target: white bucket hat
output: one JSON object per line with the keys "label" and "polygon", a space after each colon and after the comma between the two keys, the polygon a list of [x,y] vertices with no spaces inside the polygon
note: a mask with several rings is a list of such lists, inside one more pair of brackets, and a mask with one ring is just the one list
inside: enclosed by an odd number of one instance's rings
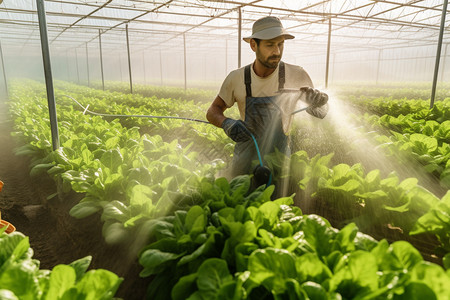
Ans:
{"label": "white bucket hat", "polygon": [[252,35],[248,37],[244,37],[243,40],[250,43],[250,39],[256,39],[267,40],[275,38],[280,36],[284,36],[286,40],[287,39],[294,39],[295,37],[287,32],[284,28],[279,18],[271,16],[267,16],[269,17],[264,17],[259,19],[253,24],[252,31]]}

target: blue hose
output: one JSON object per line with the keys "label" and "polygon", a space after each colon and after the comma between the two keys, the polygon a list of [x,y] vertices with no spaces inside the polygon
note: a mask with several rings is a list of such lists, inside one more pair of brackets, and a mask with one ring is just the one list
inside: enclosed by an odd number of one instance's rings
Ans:
{"label": "blue hose", "polygon": [[[256,139],[252,133],[250,133],[255,145],[255,146],[259,161],[261,167],[264,167],[261,155],[258,144],[256,140]],[[272,173],[270,172],[269,180],[266,185],[266,188],[271,185],[272,179]]]}

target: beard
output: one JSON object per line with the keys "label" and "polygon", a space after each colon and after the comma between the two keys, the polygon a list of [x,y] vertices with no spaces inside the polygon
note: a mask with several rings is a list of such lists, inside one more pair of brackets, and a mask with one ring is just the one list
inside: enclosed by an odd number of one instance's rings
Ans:
{"label": "beard", "polygon": [[281,59],[281,56],[279,55],[274,56],[270,56],[266,58],[262,57],[263,56],[259,54],[261,53],[257,53],[257,58],[260,63],[267,68],[272,69],[276,69]]}

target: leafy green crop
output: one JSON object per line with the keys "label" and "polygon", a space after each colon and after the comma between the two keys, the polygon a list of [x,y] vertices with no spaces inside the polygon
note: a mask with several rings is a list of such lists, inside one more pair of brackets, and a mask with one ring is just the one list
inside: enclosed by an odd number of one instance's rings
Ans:
{"label": "leafy green crop", "polygon": [[[350,223],[340,230],[331,227],[327,220],[315,215],[304,216],[291,197],[272,200],[275,187],[259,188],[249,193],[250,176],[240,176],[229,182],[223,178],[214,178],[214,172],[224,164],[220,160],[200,165],[197,150],[205,142],[218,145],[221,151],[231,154],[228,142],[220,130],[201,124],[187,124],[183,121],[103,118],[86,115],[63,94],[69,93],[95,111],[118,114],[176,115],[202,118],[205,109],[192,102],[183,102],[177,108],[173,99],[160,99],[104,92],[68,85],[57,91],[59,121],[62,147],[56,151],[51,151],[50,132],[43,85],[32,83],[21,89],[13,89],[11,107],[16,123],[16,135],[25,144],[18,152],[32,156],[32,175],[46,173],[57,180],[61,192],[73,190],[84,195],[82,201],[71,209],[71,215],[81,218],[97,213],[104,223],[103,232],[108,243],[130,241],[132,229],[146,232],[152,242],[140,251],[139,260],[143,267],[141,276],[153,276],[148,299],[224,299],[413,299],[417,297],[444,299],[448,292],[448,274],[436,265],[425,263],[416,249],[404,242],[389,244],[384,241],[378,242],[358,231],[357,225],[361,228],[391,224],[409,232],[423,212],[435,206],[440,200],[418,185],[417,179],[411,178],[401,181],[394,173],[382,179],[377,169],[366,174],[361,164],[328,166],[333,154],[309,158],[306,152],[301,151],[291,155],[289,175],[277,171],[283,158],[279,152],[265,158],[265,162],[274,169],[275,180],[288,180],[302,195],[326,201],[337,201],[341,209],[351,213]],[[384,118],[395,126],[425,131],[394,135],[398,139],[408,137],[410,144],[404,149],[425,158],[432,151],[446,151],[446,110],[440,107],[428,113],[419,101],[414,113],[430,117],[425,124],[404,118]],[[405,107],[400,101],[396,106],[398,116]],[[180,134],[186,137],[180,141],[173,137]],[[434,136],[423,137],[426,131]]]}
{"label": "leafy green crop", "polygon": [[[145,97],[155,97],[159,99],[169,98],[179,100],[195,101],[197,103],[209,103],[216,97],[217,87],[209,90],[193,88],[186,89],[179,87],[157,86],[144,85],[135,83],[133,86],[133,94],[139,94]],[[124,93],[129,93],[130,89],[129,83],[109,81],[105,81],[105,90]],[[95,89],[102,90],[102,82],[91,84]],[[202,87],[205,88],[205,83],[202,81]]]}
{"label": "leafy green crop", "polygon": [[[300,191],[304,191],[304,196],[298,201],[321,201],[335,210],[333,214],[342,224],[354,222],[363,230],[377,229],[388,225],[399,227],[407,234],[411,229],[418,218],[422,216],[424,211],[428,210],[440,200],[435,195],[418,184],[418,180],[414,178],[408,178],[401,181],[394,171],[382,179],[380,170],[373,170],[367,173],[361,164],[356,164],[352,166],[345,164],[330,166],[332,154],[325,156],[317,155],[310,159],[305,151],[298,151],[290,156],[290,173],[285,175],[292,185],[296,184]],[[282,160],[279,152],[271,155],[265,159],[275,165],[277,160]]]}
{"label": "leafy green crop", "polygon": [[365,119],[370,121],[371,125],[387,126],[390,130],[391,135],[376,134],[375,138],[387,155],[396,157],[400,161],[408,162],[408,160],[413,159],[421,163],[426,171],[437,176],[442,186],[447,188],[450,187],[450,165],[448,162],[450,158],[450,123],[448,120],[441,123],[434,121],[418,120],[412,117],[412,115],[402,116],[395,118],[385,115],[380,118],[365,115]]}
{"label": "leafy green crop", "polygon": [[46,172],[59,183],[60,192],[73,191],[84,194],[84,198],[70,210],[70,214],[77,218],[83,218],[99,212],[104,223],[103,233],[107,242],[116,243],[130,238],[129,232],[146,219],[171,213],[186,196],[191,194],[204,176],[209,176],[217,169],[222,168],[223,162],[219,160],[212,161],[208,164],[198,164],[198,153],[189,150],[194,143],[182,148],[176,139],[167,144],[159,135],[141,135],[137,127],[125,128],[116,120],[106,121],[100,117],[85,115],[69,106],[58,111],[61,146],[58,150],[52,152],[49,123],[46,117],[45,98],[36,98],[34,102],[27,100],[42,89],[42,85],[30,83],[27,87],[13,95],[15,101],[11,102],[11,110],[15,115],[16,135],[26,144],[17,150],[18,154],[32,155],[31,175],[36,176]]}
{"label": "leafy green crop", "polygon": [[[58,81],[57,87],[62,89],[57,91],[57,102],[64,106],[73,107],[81,113],[83,109],[65,95],[76,99],[85,106],[89,105],[89,110],[100,113],[126,115],[145,115],[194,118],[204,120],[206,111],[209,104],[191,100],[181,97],[180,93],[189,93],[191,92],[178,89],[178,92],[173,93],[174,89],[168,88],[165,93],[163,88],[159,87],[145,97],[138,94],[133,95],[97,90]],[[232,152],[231,141],[221,130],[207,124],[175,119],[135,118],[117,118],[121,125],[127,128],[139,126],[140,133],[147,133],[151,135],[161,135],[167,143],[176,139],[183,145],[187,145],[193,142],[193,147],[203,155],[209,158],[214,157],[229,158]],[[233,108],[227,113],[237,115],[237,109]],[[208,147],[196,147],[205,144],[211,145]],[[112,120],[114,117],[105,117]],[[194,95],[200,93],[193,91]],[[208,102],[212,101],[212,96]]]}
{"label": "leafy green crop", "polygon": [[437,236],[442,245],[441,253],[446,254],[444,261],[447,267],[450,268],[450,192],[448,192],[443,198],[427,211],[427,213],[420,217],[411,232],[411,234],[429,233],[433,233]]}
{"label": "leafy green crop", "polygon": [[[333,87],[340,97],[351,98],[355,98],[359,100],[369,102],[375,99],[384,98],[388,100],[401,99],[402,101],[419,99],[429,105],[429,99],[431,95],[431,82],[387,82],[375,84],[369,84],[366,82],[357,82],[353,81],[348,83]],[[444,100],[449,94],[450,86],[445,83],[440,83],[436,91],[436,101]]]}
{"label": "leafy green crop", "polygon": [[[292,206],[293,200],[289,197],[270,201],[271,189],[255,191],[247,195],[240,193],[224,192],[233,200],[224,206],[217,206],[216,202],[222,203],[225,181],[217,178],[202,195],[204,203],[151,222],[150,231],[155,240],[140,253],[140,262],[144,268],[140,276],[153,276],[147,297],[151,299],[368,299],[408,299],[412,295],[427,296],[436,299],[446,299],[449,292],[450,274],[437,265],[425,262],[418,251],[407,242],[399,241],[390,245],[384,240],[378,242],[363,233],[352,223],[340,230],[332,228],[326,220],[316,215],[303,215],[297,207]],[[232,179],[229,185],[235,187],[234,191],[247,189],[249,182],[248,175]],[[214,189],[218,196],[210,198]]]}
{"label": "leafy green crop", "polygon": [[8,235],[2,232],[5,231],[0,229],[0,299],[16,300],[21,299],[37,300],[42,299],[82,299],[101,300],[113,299],[116,292],[123,279],[109,271],[101,269],[87,271],[92,258],[90,256],[75,261],[68,265],[61,264],[54,267],[51,271],[39,269],[39,261],[32,258],[33,252],[29,244],[29,239],[20,232],[14,232]]}

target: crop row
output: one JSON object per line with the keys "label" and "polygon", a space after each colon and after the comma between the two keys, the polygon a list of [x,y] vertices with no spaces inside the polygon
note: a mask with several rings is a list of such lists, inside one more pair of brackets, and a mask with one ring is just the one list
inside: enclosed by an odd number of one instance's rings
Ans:
{"label": "crop row", "polygon": [[156,239],[141,252],[140,263],[144,266],[141,276],[154,276],[147,295],[152,299],[389,299],[416,299],[415,295],[447,299],[450,270],[446,272],[435,264],[424,262],[418,251],[407,242],[399,241],[390,245],[384,240],[379,242],[360,232],[353,222],[340,230],[333,229],[326,220],[316,215],[303,215],[300,209],[294,206],[292,198],[288,197],[270,201],[273,186],[266,189],[261,188],[249,194],[250,176],[235,177],[230,183],[222,178],[208,184],[205,182],[199,192],[205,201],[186,210],[177,211],[172,215],[155,220],[148,225]]}
{"label": "crop row", "polygon": [[17,150],[17,154],[29,154],[32,158],[31,175],[38,175],[45,172],[60,182],[62,192],[73,190],[84,195],[83,199],[70,210],[71,215],[77,218],[83,218],[100,211],[104,226],[103,231],[107,241],[112,242],[128,236],[127,230],[142,218],[151,218],[157,215],[164,215],[176,207],[183,197],[190,194],[202,177],[213,174],[215,169],[222,166],[223,162],[218,160],[205,164],[199,163],[196,152],[189,152],[189,147],[181,148],[176,139],[168,144],[158,135],[150,136],[146,134],[141,135],[136,127],[126,129],[116,119],[108,123],[100,117],[84,115],[70,107],[58,110],[61,147],[57,151],[52,151],[51,140],[45,102],[45,98],[33,96],[33,85],[29,85],[20,90],[20,97],[17,93],[10,105],[16,124],[16,135],[25,144]]}
{"label": "crop row", "polygon": [[[380,232],[384,228],[400,228],[404,235],[424,233],[435,233],[441,242],[440,248],[436,250],[440,257],[449,257],[448,236],[446,230],[450,224],[450,218],[441,218],[440,227],[443,231],[438,234],[417,223],[425,214],[449,200],[450,192],[440,199],[419,184],[417,179],[412,177],[401,180],[395,172],[391,172],[387,177],[383,178],[380,171],[376,169],[367,173],[361,164],[349,165],[345,164],[331,165],[332,153],[326,156],[316,155],[310,159],[305,151],[298,151],[290,156],[290,173],[285,175],[291,186],[298,185],[296,193],[302,195],[301,201],[305,201],[309,203],[321,203],[329,209],[324,212],[336,226],[340,227],[353,221],[364,232],[375,233]],[[272,166],[280,162],[279,153],[267,158]],[[447,240],[440,238],[447,236]],[[436,224],[440,223],[436,220]]]}
{"label": "crop row", "polygon": [[[179,101],[194,101],[198,103],[210,103],[216,96],[217,90],[209,90],[193,88],[186,89],[179,87],[155,86],[133,83],[133,94],[138,94],[149,98],[154,97],[159,98],[170,98]],[[126,94],[130,92],[130,83],[110,81],[104,82],[105,90],[113,92],[117,92]],[[103,86],[100,82],[95,82],[90,85],[97,90],[101,90]],[[203,82],[202,86],[204,86]]]}
{"label": "crop row", "polygon": [[387,115],[395,117],[412,114],[413,118],[419,120],[433,120],[440,123],[450,119],[450,102],[448,98],[435,102],[433,108],[430,109],[430,102],[425,100],[418,99],[414,99],[383,97],[379,97],[372,99],[361,95],[359,98],[353,97],[348,97],[346,101],[350,102],[354,105],[359,107],[366,111],[379,116]]}
{"label": "crop row", "polygon": [[[443,188],[450,189],[450,98],[437,102],[433,108],[429,110],[427,101],[419,100],[409,101],[404,99],[392,101],[391,99],[379,98],[365,103],[358,103],[358,105],[376,113],[386,112],[382,116],[365,114],[362,119],[372,130],[371,135],[380,145],[386,155],[395,157],[402,163],[407,164],[414,160],[422,164],[425,170],[440,179],[440,183]],[[450,226],[450,211],[448,193],[441,201],[436,202],[421,216],[416,224],[413,233],[432,233],[436,235],[446,252],[450,252],[450,235],[448,234]]]}
{"label": "crop row", "polygon": [[[226,290],[234,292],[237,298],[256,293],[274,293],[279,297],[290,290],[291,284],[295,291],[303,295],[308,294],[311,285],[325,297],[334,297],[338,294],[346,295],[346,284],[357,293],[378,297],[374,289],[382,286],[379,297],[397,294],[411,283],[407,290],[412,291],[419,285],[427,293],[439,294],[435,287],[423,287],[423,282],[415,282],[419,276],[415,271],[401,280],[401,284],[392,286],[375,274],[369,283],[346,281],[348,257],[359,250],[371,252],[381,244],[388,253],[395,252],[392,247],[414,249],[410,246],[390,246],[383,241],[364,248],[352,246],[340,254],[333,254],[336,264],[328,265],[329,253],[317,257],[332,273],[321,267],[327,275],[321,279],[301,281],[297,270],[284,277],[288,283],[276,283],[276,285],[288,285],[274,291],[264,280],[256,282],[251,272],[259,272],[245,264],[245,258],[257,253],[269,251],[279,253],[295,266],[298,258],[314,251],[292,255],[276,250],[300,246],[294,237],[310,239],[316,234],[305,234],[302,225],[297,224],[291,230],[283,218],[274,221],[282,232],[282,238],[288,238],[292,245],[284,248],[282,241],[266,245],[255,242],[265,238],[260,233],[260,226],[246,222],[256,222],[247,216],[257,212],[247,212],[248,206],[256,207],[260,204],[269,207],[278,218],[288,209],[304,223],[311,219],[324,231],[336,232],[326,239],[326,244],[343,237],[325,221],[302,215],[289,199],[268,202],[274,187],[248,194],[248,175],[229,182],[224,179],[214,179],[215,172],[223,163],[199,164],[190,148],[181,148],[176,139],[169,144],[157,135],[140,134],[138,128],[124,128],[116,118],[108,123],[99,117],[86,115],[66,102],[58,110],[61,133],[62,148],[52,153],[45,107],[45,94],[29,84],[16,90],[10,105],[15,117],[17,134],[26,145],[19,150],[23,154],[30,154],[34,157],[32,174],[46,172],[60,181],[64,190],[72,189],[85,195],[84,199],[71,210],[71,214],[81,218],[100,211],[104,225],[105,239],[110,242],[124,241],[137,226],[145,228],[151,238],[156,238],[161,254],[147,250],[155,248],[155,244],[148,245],[141,253],[140,260],[144,267],[143,276],[171,271],[170,266],[182,259],[186,268],[177,280],[180,291],[187,289],[197,296],[204,292],[199,281],[204,259],[210,257],[224,260],[229,273]],[[390,224],[403,227],[410,232],[422,212],[441,202],[435,196],[418,185],[416,180],[410,179],[400,182],[394,173],[384,180],[376,170],[365,174],[361,165],[350,166],[343,164],[329,167],[331,155],[308,158],[306,152],[299,151],[291,155],[289,181],[308,196],[342,204],[342,208],[354,212],[351,220],[367,227],[361,220],[374,220],[372,226]],[[244,254],[243,277],[234,278],[237,263],[226,257],[210,255],[242,244]],[[282,154],[278,153],[265,159],[275,171]],[[339,231],[345,236],[353,236],[351,244],[357,231],[353,224]],[[236,243],[235,236],[246,235],[247,226],[254,226],[248,239]],[[159,120],[159,125],[170,131],[180,125]],[[188,234],[197,224],[204,234]],[[241,205],[238,219],[229,208],[236,209],[237,205]],[[331,273],[340,274],[330,288]],[[225,266],[223,261],[212,260],[209,264]],[[426,265],[420,256],[414,255],[414,261]],[[441,270],[438,274],[447,283],[447,275]],[[154,280],[153,285],[166,282],[164,278]],[[255,254],[269,261],[271,255]],[[280,205],[283,209],[273,207],[265,202]],[[342,270],[334,268],[340,259]],[[402,279],[395,272],[391,280]],[[308,281],[316,282],[299,286]],[[355,260],[356,265],[361,264],[360,260]],[[123,101],[123,110],[128,105]],[[278,272],[271,277],[280,277]],[[193,224],[183,224],[188,220]],[[151,266],[161,261],[161,265]],[[375,264],[373,269],[381,267]],[[211,228],[211,221],[216,229]]]}
{"label": "crop row", "polygon": [[[439,146],[439,139],[425,134],[415,133],[410,134],[406,133],[402,134],[393,132],[393,135],[389,137],[382,135],[378,136],[377,140],[383,143],[382,147],[387,150],[387,154],[398,156],[398,152],[407,154],[407,156],[399,156],[399,159],[404,159],[406,164],[409,156],[415,159],[424,165],[425,170],[439,177],[441,185],[448,189],[450,186],[450,148],[449,144],[444,142]],[[450,208],[449,197],[447,196],[435,204],[417,221],[415,233],[422,233],[426,232],[435,234],[438,238],[446,252],[450,252]],[[432,132],[432,129],[428,129],[426,124],[423,133]],[[442,129],[442,124],[449,123],[446,121],[441,124]],[[438,130],[439,134],[443,131]]]}
{"label": "crop row", "polygon": [[[416,83],[396,82],[386,83],[379,85],[372,85],[365,83],[353,82],[339,86],[335,86],[334,89],[338,96],[341,96],[348,100],[348,98],[361,100],[365,102],[369,102],[381,97],[393,100],[397,99],[408,100],[424,100],[430,99],[432,86],[430,82]],[[450,88],[450,85],[446,83],[440,83],[437,87],[435,98],[436,101],[441,101],[448,97]],[[429,107],[429,100],[428,101],[428,105]]]}
{"label": "crop row", "polygon": [[[76,100],[91,111],[98,113],[118,115],[134,115],[163,117],[165,116],[204,120],[208,104],[202,104],[197,101],[172,98],[145,97],[138,94],[133,95],[92,89],[58,81],[57,102],[62,105],[72,107],[76,110],[83,112],[84,108],[77,105],[72,99]],[[211,160],[216,157],[220,157],[226,160],[231,156],[232,150],[231,142],[222,131],[211,125],[199,122],[167,118],[163,119],[143,117],[111,117],[106,120],[116,119],[123,126],[129,128],[138,126],[141,134],[159,135],[167,142],[177,139],[180,144],[186,146],[193,142],[192,147],[204,157]],[[231,114],[237,115],[237,109],[231,109]],[[165,94],[170,93],[170,87]],[[210,145],[204,148],[203,145]]]}
{"label": "crop row", "polygon": [[[445,188],[450,188],[450,121],[445,121],[440,124],[434,121],[415,120],[409,115],[396,118],[385,115],[380,118],[376,116],[370,116],[366,115],[364,119],[369,124],[376,130],[373,137],[385,151],[385,155],[395,156],[406,164],[411,158],[423,165],[425,170],[440,179],[440,184]],[[390,131],[383,134],[383,128]]]}
{"label": "crop row", "polygon": [[[169,144],[162,141],[159,136],[140,136],[136,128],[124,129],[115,119],[108,124],[98,117],[90,117],[73,110],[61,110],[61,132],[62,148],[54,152],[50,151],[49,136],[38,136],[46,131],[35,122],[22,122],[22,117],[35,113],[37,109],[30,109],[26,103],[21,103],[15,110],[20,117],[16,119],[23,127],[18,131],[26,133],[37,139],[22,148],[20,152],[26,153],[44,143],[47,151],[32,169],[32,175],[45,170],[52,176],[61,176],[64,190],[72,189],[85,194],[85,198],[70,211],[72,215],[81,218],[102,210],[105,223],[104,233],[106,240],[111,242],[127,235],[127,230],[142,218],[151,218],[158,214],[164,215],[174,209],[178,203],[193,201],[189,195],[205,174],[213,175],[211,170],[198,173],[192,171],[199,167],[192,151],[189,159],[183,159],[189,149],[181,151],[176,141]],[[279,153],[266,157],[265,161],[277,176],[288,176],[294,191],[299,194],[304,190],[306,197],[339,203],[339,211],[344,211],[348,213],[344,221],[356,221],[362,229],[389,225],[401,227],[404,232],[409,232],[423,211],[428,211],[439,199],[417,184],[417,180],[413,178],[405,180],[401,184],[398,176],[394,173],[383,179],[376,169],[365,175],[364,168],[358,164],[352,166],[344,164],[329,166],[332,155],[310,158],[304,151],[292,154],[291,161],[290,174],[280,174],[279,167],[284,155]],[[170,121],[159,122],[169,129],[178,126]],[[42,127],[48,126],[47,121],[43,120]],[[126,107],[127,97],[121,104]],[[63,102],[67,107],[70,103]],[[100,102],[94,99],[94,103]]]}

